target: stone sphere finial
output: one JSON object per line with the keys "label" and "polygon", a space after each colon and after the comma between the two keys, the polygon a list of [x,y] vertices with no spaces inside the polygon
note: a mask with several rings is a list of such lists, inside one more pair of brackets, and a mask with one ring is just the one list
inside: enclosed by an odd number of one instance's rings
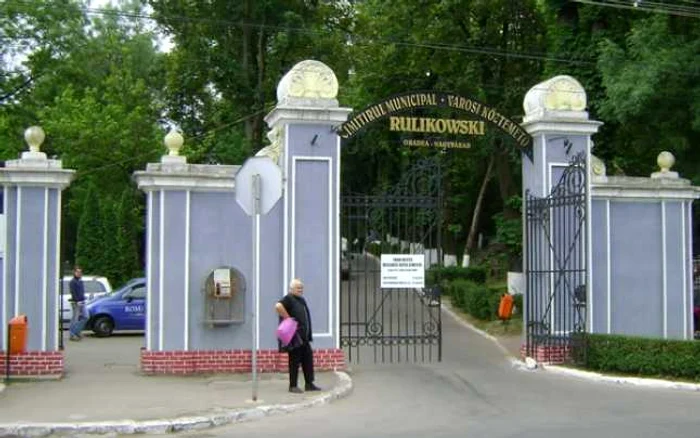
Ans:
{"label": "stone sphere finial", "polygon": [[24,136],[25,140],[29,146],[30,152],[40,152],[40,147],[44,141],[45,137],[45,134],[43,130],[40,126],[32,126],[25,130]]}
{"label": "stone sphere finial", "polygon": [[181,148],[184,142],[183,136],[176,130],[171,128],[171,129],[165,137],[164,142],[169,152],[169,156],[178,156]]}
{"label": "stone sphere finial", "polygon": [[667,151],[662,151],[657,158],[657,163],[662,173],[663,172],[669,172],[675,163],[675,158],[673,154]]}

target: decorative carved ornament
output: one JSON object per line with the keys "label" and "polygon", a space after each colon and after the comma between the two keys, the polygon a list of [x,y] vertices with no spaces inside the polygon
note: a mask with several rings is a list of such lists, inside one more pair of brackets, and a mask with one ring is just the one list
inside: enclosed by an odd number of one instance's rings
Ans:
{"label": "decorative carved ornament", "polygon": [[580,112],[585,111],[587,104],[587,99],[585,91],[579,82],[572,77],[563,75],[554,77],[531,88],[526,95],[524,102],[524,108],[527,116],[528,115],[544,111],[573,111]]}
{"label": "decorative carved ornament", "polygon": [[313,60],[306,60],[297,64],[283,77],[278,86],[277,91],[277,95],[278,103],[288,98],[332,99],[337,98],[338,88],[338,81],[333,71],[327,66],[321,62]]}
{"label": "decorative carved ornament", "polygon": [[591,154],[591,170],[594,175],[599,176],[606,176],[606,166],[603,160],[602,160],[594,155]]}
{"label": "decorative carved ornament", "polygon": [[279,164],[279,159],[281,155],[283,150],[282,138],[283,126],[276,126],[267,132],[267,137],[270,143],[270,144],[262,148],[255,156],[266,156],[272,159],[274,163]]}

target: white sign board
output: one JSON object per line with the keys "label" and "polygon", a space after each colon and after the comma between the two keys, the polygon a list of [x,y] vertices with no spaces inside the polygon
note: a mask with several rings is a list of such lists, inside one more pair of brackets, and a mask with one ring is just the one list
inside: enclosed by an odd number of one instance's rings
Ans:
{"label": "white sign board", "polygon": [[507,275],[508,290],[509,294],[513,295],[520,294],[524,294],[525,290],[525,281],[524,274],[516,272],[508,272]]}
{"label": "white sign board", "polygon": [[381,254],[381,288],[425,288],[425,263],[423,254]]}

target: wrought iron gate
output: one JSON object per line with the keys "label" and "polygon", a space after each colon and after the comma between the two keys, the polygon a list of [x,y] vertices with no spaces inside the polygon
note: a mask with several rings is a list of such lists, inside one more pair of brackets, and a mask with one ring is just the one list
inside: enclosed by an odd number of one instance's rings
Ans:
{"label": "wrought iron gate", "polygon": [[441,156],[437,154],[414,164],[395,186],[377,195],[343,195],[341,202],[342,245],[341,264],[343,265],[340,304],[340,341],[349,361],[396,362],[417,362],[441,360],[442,332],[439,289],[426,282],[426,289],[380,288],[381,254],[424,254],[425,267],[442,264],[441,235]]}
{"label": "wrought iron gate", "polygon": [[587,259],[587,175],[585,154],[578,154],[566,167],[549,196],[542,198],[535,197],[526,192],[525,213],[526,224],[525,267],[526,282],[525,313],[527,355],[545,362],[561,362],[582,357],[585,352],[581,334],[586,333],[588,268]]}

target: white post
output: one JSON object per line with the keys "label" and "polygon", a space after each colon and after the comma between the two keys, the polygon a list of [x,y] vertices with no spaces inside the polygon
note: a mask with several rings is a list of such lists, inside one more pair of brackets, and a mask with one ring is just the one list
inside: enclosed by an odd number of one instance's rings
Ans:
{"label": "white post", "polygon": [[259,347],[259,320],[258,316],[259,310],[259,264],[260,260],[259,253],[259,227],[260,215],[261,181],[259,173],[252,176],[254,214],[253,215],[253,280],[254,284],[253,297],[253,331],[252,362],[252,374],[253,386],[252,401],[256,403],[258,390],[257,367],[257,354]]}

